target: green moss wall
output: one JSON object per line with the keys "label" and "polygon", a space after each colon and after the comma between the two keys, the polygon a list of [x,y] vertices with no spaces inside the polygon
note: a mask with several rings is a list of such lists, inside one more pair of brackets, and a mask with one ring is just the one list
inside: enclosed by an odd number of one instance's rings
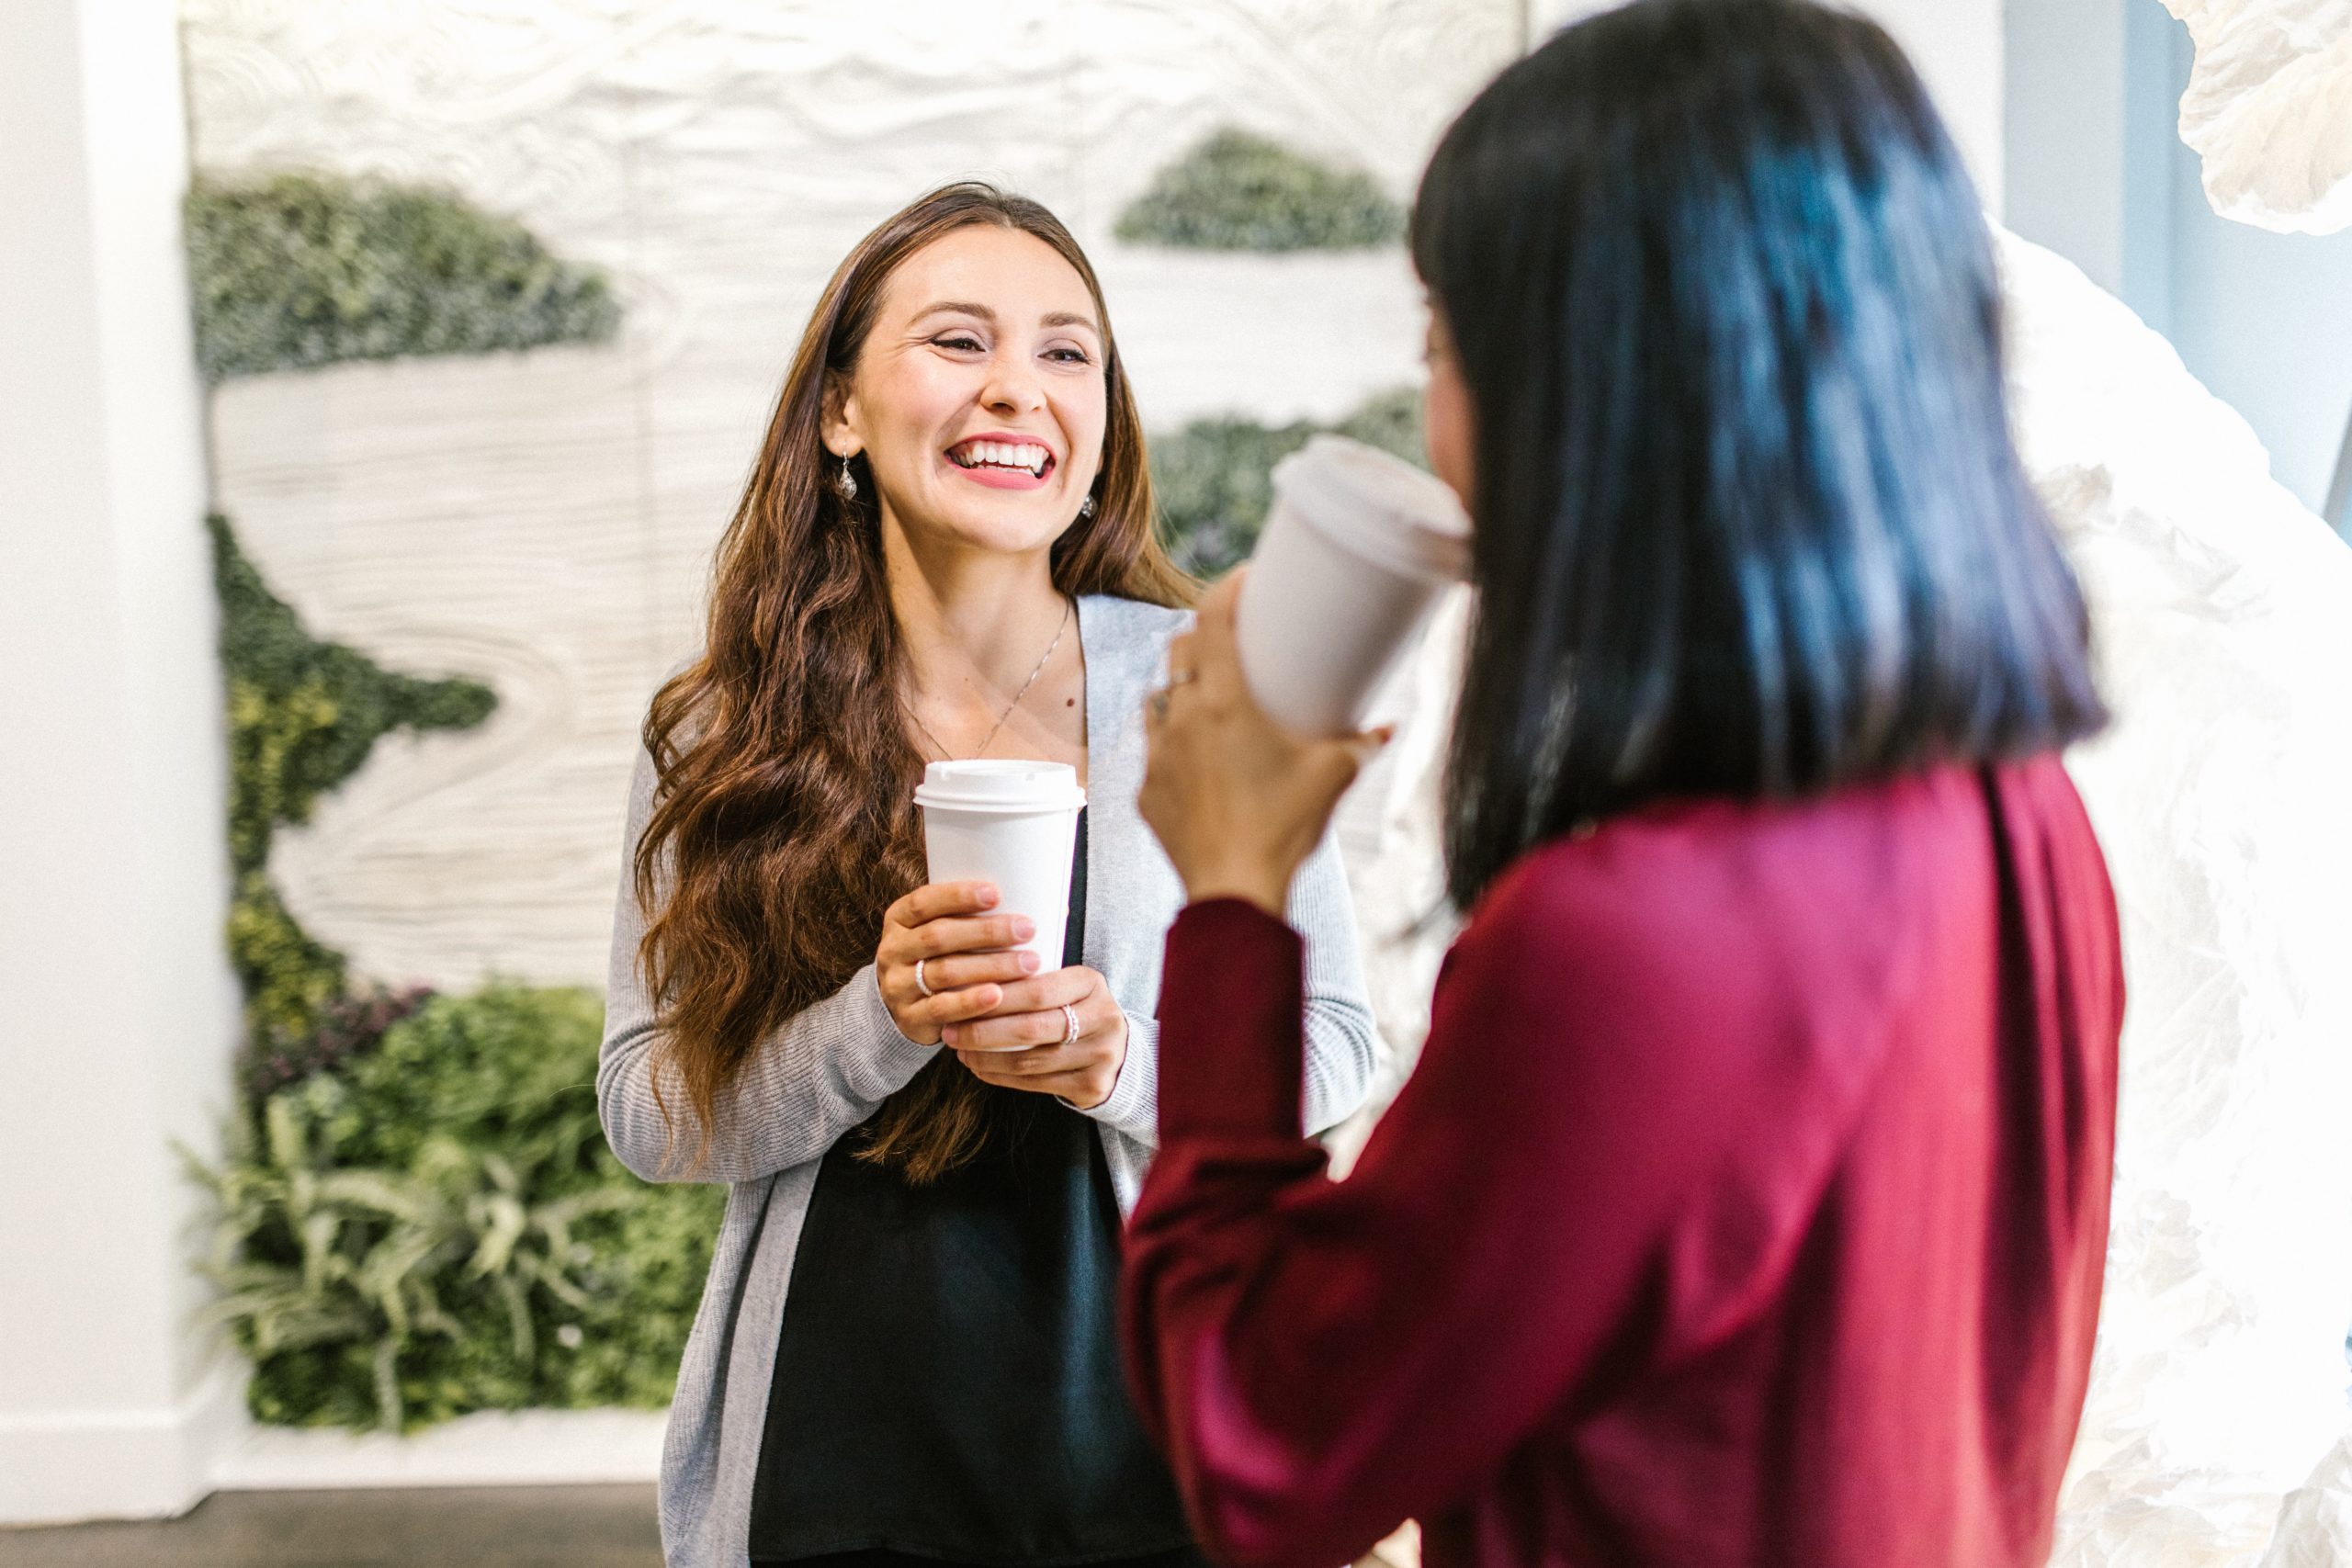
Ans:
{"label": "green moss wall", "polygon": [[1426,467],[1419,389],[1402,387],[1374,397],[1333,424],[1302,421],[1271,426],[1236,415],[1196,420],[1152,440],[1149,461],[1170,552],[1183,568],[1202,576],[1216,576],[1246,558],[1254,546],[1272,499],[1271,469],[1318,432],[1334,430]]}
{"label": "green moss wall", "polygon": [[1263,252],[1369,248],[1395,243],[1404,232],[1404,212],[1365,172],[1327,165],[1261,137],[1230,128],[1216,133],[1161,172],[1121,216],[1114,231],[1121,241],[1183,248]]}
{"label": "green moss wall", "polygon": [[353,360],[492,352],[610,338],[619,323],[619,310],[601,273],[559,260],[522,226],[437,189],[297,171],[238,184],[197,180],[186,203],[198,363],[208,380]]}

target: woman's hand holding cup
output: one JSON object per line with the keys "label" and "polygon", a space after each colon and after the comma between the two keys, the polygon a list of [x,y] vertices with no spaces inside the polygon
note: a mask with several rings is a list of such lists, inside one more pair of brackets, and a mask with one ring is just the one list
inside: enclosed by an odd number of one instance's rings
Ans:
{"label": "woman's hand holding cup", "polygon": [[1036,973],[1042,962],[1035,953],[1014,947],[1035,935],[1035,923],[1023,915],[994,912],[999,892],[989,882],[967,881],[925,885],[897,900],[887,909],[876,956],[879,990],[902,1035],[921,1044],[938,1045],[947,1025],[982,1017],[1001,1006],[1007,987]]}
{"label": "woman's hand holding cup", "polygon": [[1076,965],[1043,974],[1037,953],[1013,947],[1035,935],[1035,923],[1024,916],[994,912],[999,892],[986,881],[928,884],[894,902],[887,911],[876,958],[879,990],[902,1035],[922,1044],[949,1046],[976,1077],[1002,1087],[1058,1096],[1079,1109],[1093,1109],[1108,1098],[1124,1063],[1126,1018],[1098,971]]}
{"label": "woman's hand holding cup", "polygon": [[1245,898],[1282,919],[1289,884],[1327,828],[1338,802],[1367,760],[1391,738],[1393,727],[1324,739],[1302,738],[1276,724],[1255,700],[1243,676],[1235,635],[1236,609],[1248,568],[1238,568],[1214,586],[1198,605],[1195,629],[1173,638],[1170,647],[1170,687],[1153,694],[1147,705],[1148,768],[1136,807],[1158,838],[1194,902],[1223,896]]}
{"label": "woman's hand holding cup", "polygon": [[1072,965],[1004,986],[999,1005],[987,1016],[948,1026],[944,1041],[976,1077],[998,1087],[1056,1095],[1078,1110],[1091,1110],[1107,1100],[1119,1077],[1127,1039],[1127,1019],[1100,972],[1082,965]]}

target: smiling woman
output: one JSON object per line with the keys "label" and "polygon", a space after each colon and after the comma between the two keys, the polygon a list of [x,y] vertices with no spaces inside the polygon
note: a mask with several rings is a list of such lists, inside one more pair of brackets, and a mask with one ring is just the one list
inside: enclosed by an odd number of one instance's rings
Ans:
{"label": "smiling woman", "polygon": [[[880,226],[839,267],[804,336],[716,566],[706,646],[652,699],[630,805],[598,1090],[605,1132],[623,1161],[647,1178],[733,1183],[703,1304],[681,1371],[662,1480],[666,1559],[683,1565],[909,1560],[1017,1565],[1197,1560],[1173,1483],[1129,1406],[1112,1332],[1121,1213],[1134,1201],[1157,1136],[1157,994],[1161,944],[1183,893],[1134,807],[1143,753],[1141,703],[1195,588],[1160,552],[1140,427],[1098,283],[1069,232],[1037,204],[966,184],[934,192]],[[1074,769],[1092,802],[1079,814],[1068,922],[1031,954],[1035,924],[979,883],[928,885],[913,791],[928,761],[981,757],[1050,761]],[[1309,941],[1306,1131],[1331,1127],[1361,1102],[1373,1069],[1373,1032],[1337,852],[1326,840],[1293,886],[1291,916]]]}

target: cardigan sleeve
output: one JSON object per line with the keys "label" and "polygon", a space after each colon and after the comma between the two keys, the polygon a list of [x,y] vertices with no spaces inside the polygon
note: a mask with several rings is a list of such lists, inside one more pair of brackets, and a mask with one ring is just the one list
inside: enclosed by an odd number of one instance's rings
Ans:
{"label": "cardigan sleeve", "polygon": [[[1305,1058],[1301,1130],[1316,1136],[1340,1124],[1362,1107],[1378,1067],[1379,1037],[1365,983],[1352,902],[1335,836],[1329,832],[1295,876],[1289,895],[1288,918],[1303,939],[1306,966],[1304,1001]],[[1102,1103],[1083,1112],[1148,1146],[1159,1143],[1159,1021],[1129,1010],[1126,1055],[1112,1093]]]}
{"label": "cardigan sleeve", "polygon": [[659,1067],[655,1010],[637,966],[637,949],[645,927],[631,878],[637,846],[651,809],[656,773],[651,757],[640,748],[631,790],[608,968],[605,1022],[597,1074],[598,1110],[609,1143],[623,1165],[648,1180],[738,1181],[755,1179],[821,1156],[840,1137],[867,1119],[935,1055],[933,1049],[904,1037],[882,999],[874,965],[864,965],[833,993],[793,1015],[757,1043],[716,1108],[704,1164],[691,1165],[702,1132],[680,1084],[667,1079],[657,1101],[654,1077]]}
{"label": "cardigan sleeve", "polygon": [[[1406,1518],[1440,1512],[1565,1400],[1590,1388],[1611,1356],[1639,1353],[1636,1304],[1677,1287],[1716,1299],[1761,1269],[1792,1220],[1751,1210],[1705,1217],[1693,1193],[1714,1183],[1736,1133],[1731,1108],[1750,1105],[1746,1057],[1707,1039],[1716,998],[1657,965],[1655,945],[1623,939],[1607,898],[1536,894],[1521,877],[1516,892],[1500,884],[1444,961],[1421,1061],[1346,1181],[1330,1181],[1322,1151],[1298,1137],[1302,955],[1296,933],[1242,900],[1191,906],[1170,932],[1161,1004],[1161,1148],[1130,1225],[1122,1327],[1136,1404],[1171,1464],[1211,1557],[1239,1568],[1354,1560]],[[1786,1170],[1761,1185],[1763,1204],[1803,1202],[1804,1179]]]}

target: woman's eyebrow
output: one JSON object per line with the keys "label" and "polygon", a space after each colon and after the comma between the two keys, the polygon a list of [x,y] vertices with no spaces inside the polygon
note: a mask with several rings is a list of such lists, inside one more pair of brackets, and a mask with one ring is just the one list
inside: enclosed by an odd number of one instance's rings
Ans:
{"label": "woman's eyebrow", "polygon": [[[911,319],[917,322],[937,313],[958,313],[970,315],[994,325],[997,321],[996,312],[987,305],[967,301],[940,301],[927,306]],[[1050,313],[1040,319],[1040,325],[1046,327],[1074,325],[1085,327],[1098,337],[1102,336],[1101,328],[1091,317],[1081,313],[1065,311]]]}
{"label": "woman's eyebrow", "polygon": [[937,313],[959,313],[972,315],[993,324],[996,320],[996,313],[984,304],[962,301],[941,301],[930,305],[918,312],[911,320],[918,321]]}

